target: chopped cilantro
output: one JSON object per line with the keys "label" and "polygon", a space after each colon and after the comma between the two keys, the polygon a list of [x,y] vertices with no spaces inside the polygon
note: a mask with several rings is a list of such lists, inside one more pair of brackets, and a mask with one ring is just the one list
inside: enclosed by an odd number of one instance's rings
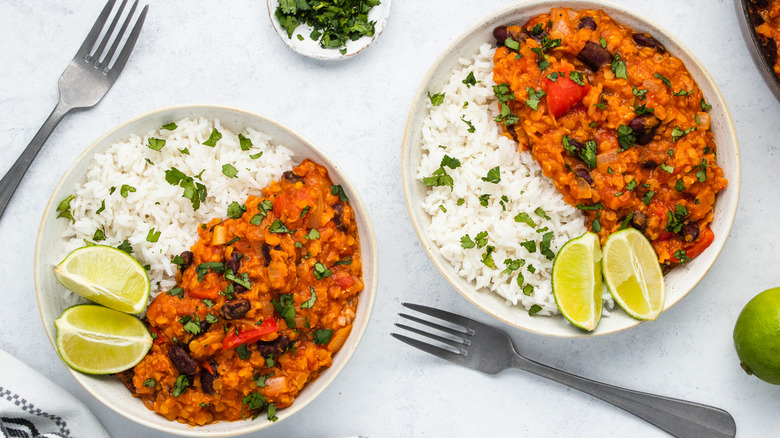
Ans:
{"label": "chopped cilantro", "polygon": [[534,304],[535,305],[532,305],[528,312],[529,316],[533,316],[537,313],[542,310],[542,307],[538,305]]}
{"label": "chopped cilantro", "polygon": [[146,241],[153,243],[157,242],[158,241],[161,234],[161,231],[155,231],[154,227],[149,230],[149,231],[146,237]]}
{"label": "chopped cilantro", "polygon": [[474,242],[468,234],[467,234],[460,238],[461,246],[462,248],[467,249],[474,248],[476,244]]}
{"label": "chopped cilantro", "polygon": [[319,262],[317,262],[314,266],[314,274],[316,279],[319,280],[329,277],[333,274],[333,271],[329,270],[323,263]]}
{"label": "chopped cilantro", "polygon": [[169,290],[165,293],[171,296],[175,296],[181,298],[179,299],[183,298],[183,291],[184,291],[182,287],[177,287]]}
{"label": "chopped cilantro", "polygon": [[156,151],[160,151],[165,145],[166,141],[162,139],[158,139],[153,137],[149,137],[148,140],[148,145],[147,143],[148,148],[152,149]]}
{"label": "chopped cilantro", "polygon": [[663,163],[659,165],[660,169],[668,173],[672,174],[674,171],[674,167],[672,166],[667,165]]}
{"label": "chopped cilantro", "polygon": [[92,239],[97,242],[105,240],[106,238],[104,231],[102,228],[98,228],[93,235]]}
{"label": "chopped cilantro", "polygon": [[342,202],[348,202],[348,198],[345,193],[341,185],[331,185],[331,194],[336,195],[337,195]]}
{"label": "chopped cilantro", "polygon": [[655,193],[654,191],[647,191],[644,196],[643,195],[642,201],[644,205],[649,205]]}
{"label": "chopped cilantro", "polygon": [[540,253],[546,257],[550,260],[554,260],[555,256],[551,249],[551,244],[554,233],[552,232],[543,233],[542,240],[540,243]]}
{"label": "chopped cilantro", "polygon": [[235,348],[235,350],[241,360],[246,360],[250,359],[251,355],[251,351],[248,348],[246,344],[242,344]]}
{"label": "chopped cilantro", "polygon": [[218,141],[222,138],[222,135],[215,127],[210,134],[209,138],[204,142],[202,144],[207,146],[214,147],[215,147]]}
{"label": "chopped cilantro", "polygon": [[483,194],[478,197],[481,206],[486,207],[488,206],[489,199],[491,195],[489,194]]}
{"label": "chopped cilantro", "polygon": [[698,127],[692,127],[685,130],[681,130],[679,127],[675,127],[672,132],[672,138],[674,142],[675,142],[684,137],[691,132],[696,131]]}
{"label": "chopped cilantro", "polygon": [[669,79],[658,73],[655,73],[654,76],[655,77],[661,80],[667,87],[672,88],[672,85]]}
{"label": "chopped cilantro", "polygon": [[274,233],[280,233],[278,234],[284,233],[291,234],[295,232],[291,230],[279,219],[276,219],[268,228],[269,232]]}
{"label": "chopped cilantro", "polygon": [[316,293],[313,287],[309,286],[310,294],[311,294],[309,299],[301,304],[300,307],[303,309],[309,309],[313,308],[314,304],[316,303],[317,297]]}
{"label": "chopped cilantro", "polygon": [[314,333],[313,342],[316,344],[324,345],[328,343],[333,335],[334,330],[330,329],[317,329]]}
{"label": "chopped cilantro", "polygon": [[143,386],[151,388],[155,386],[156,386],[156,381],[150,377],[143,382]]}
{"label": "chopped cilantro", "polygon": [[500,166],[496,166],[496,167],[490,169],[488,172],[486,177],[481,177],[482,181],[486,181],[487,182],[496,184],[500,182],[501,178],[500,177]]}
{"label": "chopped cilantro", "polygon": [[545,210],[540,207],[537,207],[534,211],[534,213],[538,216],[547,220],[551,220],[551,218],[546,214]]}
{"label": "chopped cilantro", "polygon": [[547,94],[542,90],[537,91],[530,87],[527,87],[528,99],[526,99],[526,105],[532,109],[536,111],[538,109],[538,105],[541,98]]}
{"label": "chopped cilantro", "polygon": [[229,164],[224,164],[222,167],[222,173],[229,178],[236,178],[238,173],[238,171],[233,165]]}
{"label": "chopped cilantro", "polygon": [[236,219],[241,218],[244,212],[246,212],[247,208],[246,206],[235,201],[234,201],[227,207],[227,216]]}
{"label": "chopped cilantro", "polygon": [[136,188],[133,187],[125,184],[121,186],[120,190],[120,194],[123,198],[127,198],[128,194],[134,192],[136,192]]}
{"label": "chopped cilantro", "polygon": [[446,93],[442,93],[432,94],[428,91],[428,97],[433,107],[434,106],[438,106],[442,104],[444,100],[445,94]]}
{"label": "chopped cilantro", "polygon": [[617,78],[627,79],[627,71],[625,62],[620,60],[620,55],[616,52],[610,67],[612,72],[614,73]]}
{"label": "chopped cilantro", "polygon": [[528,213],[523,212],[515,216],[514,221],[520,223],[524,223],[532,227],[536,227],[536,223],[533,220]]}
{"label": "chopped cilantro", "polygon": [[473,72],[472,70],[462,82],[464,84],[469,88],[473,85],[476,85],[476,80]]}
{"label": "chopped cilantro", "polygon": [[474,133],[476,128],[475,127],[470,120],[466,120],[465,117],[465,115],[461,115],[460,119],[468,126],[467,131],[467,132],[472,133]]}
{"label": "chopped cilantro", "polygon": [[121,250],[127,253],[128,254],[132,255],[133,251],[132,245],[130,243],[126,238],[121,244],[117,246],[117,249]]}
{"label": "chopped cilantro", "polygon": [[172,131],[178,128],[177,124],[172,122],[173,123],[169,123],[162,126],[162,130],[163,129],[167,130]]}
{"label": "chopped cilantro", "polygon": [[185,392],[187,388],[191,385],[190,377],[184,374],[180,374],[175,382],[172,394],[175,397],[177,397]]}
{"label": "chopped cilantro", "polygon": [[488,245],[485,252],[482,256],[482,260],[481,258],[482,263],[491,268],[495,269],[496,267],[494,261],[492,257],[492,254],[496,247]]}

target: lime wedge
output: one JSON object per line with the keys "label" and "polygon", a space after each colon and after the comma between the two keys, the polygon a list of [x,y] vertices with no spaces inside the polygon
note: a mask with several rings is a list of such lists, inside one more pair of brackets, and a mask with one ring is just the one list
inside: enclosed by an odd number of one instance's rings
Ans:
{"label": "lime wedge", "polygon": [[120,250],[112,247],[100,245],[94,245],[80,248],[73,251],[54,269],[55,276],[62,285],[79,295],[96,303],[127,313],[138,314],[143,311],[149,298],[150,290],[150,282],[146,271],[134,257]]}
{"label": "lime wedge", "polygon": [[648,239],[640,232],[633,228],[629,228],[610,235],[603,248],[603,266],[604,278],[608,288],[617,303],[630,315],[635,318],[645,320],[655,320],[663,309],[665,297],[665,289],[663,276],[656,253]]}
{"label": "lime wedge", "polygon": [[596,328],[600,320],[602,312],[602,298],[603,288],[602,283],[601,262],[602,254],[597,234],[587,232],[582,235],[569,241],[560,249],[553,262],[552,277],[552,288],[556,303],[563,316],[574,325],[585,330],[591,331]]}
{"label": "lime wedge", "polygon": [[75,370],[90,374],[107,374],[116,373],[130,368],[140,362],[152,346],[153,340],[148,330],[137,317],[97,305],[77,305],[66,309],[54,323],[57,330],[56,345],[59,354],[63,361]]}

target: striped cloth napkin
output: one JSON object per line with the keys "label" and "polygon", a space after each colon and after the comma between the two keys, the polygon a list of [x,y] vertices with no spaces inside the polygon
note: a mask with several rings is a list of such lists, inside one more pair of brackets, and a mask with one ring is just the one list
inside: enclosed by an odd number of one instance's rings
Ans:
{"label": "striped cloth napkin", "polygon": [[86,406],[70,394],[9,354],[0,349],[0,438],[110,438],[110,436]]}

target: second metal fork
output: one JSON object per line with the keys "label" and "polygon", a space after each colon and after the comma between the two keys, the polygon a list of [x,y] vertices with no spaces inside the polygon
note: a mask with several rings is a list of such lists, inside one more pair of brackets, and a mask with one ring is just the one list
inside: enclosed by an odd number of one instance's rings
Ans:
{"label": "second metal fork", "polygon": [[411,315],[400,313],[401,317],[440,331],[449,336],[442,336],[396,322],[399,328],[434,340],[448,347],[441,347],[399,334],[391,333],[396,339],[443,359],[490,374],[495,374],[507,368],[521,369],[577,389],[625,410],[677,437],[694,437],[733,438],[736,433],[736,424],[729,413],[721,409],[700,404],[626,389],[602,383],[567,373],[533,361],[518,354],[507,334],[495,328],[456,314],[418,304],[402,303],[405,307],[442,320],[452,325],[448,327]]}
{"label": "second metal fork", "polygon": [[[125,8],[127,0],[123,0],[116,13],[100,40],[101,32],[107,24],[115,4],[116,0],[109,0],[97,19],[80,48],[59,79],[58,85],[60,96],[59,101],[51,114],[39,130],[30,143],[0,182],[0,218],[28,168],[47,139],[63,117],[70,111],[76,108],[84,108],[93,106],[99,102],[116,80],[128,59],[140,32],[148,9],[148,5],[143,8],[124,43],[123,38],[133,18],[138,2],[135,0],[119,30],[115,32],[116,27]],[[113,34],[113,42],[108,46]]]}

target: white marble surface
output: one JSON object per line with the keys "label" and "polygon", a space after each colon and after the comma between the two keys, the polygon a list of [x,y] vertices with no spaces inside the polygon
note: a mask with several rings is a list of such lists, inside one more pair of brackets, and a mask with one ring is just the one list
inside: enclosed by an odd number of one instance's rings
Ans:
{"label": "white marble surface", "polygon": [[[285,46],[272,29],[264,1],[203,1],[153,1],[137,47],[117,84],[95,108],[70,114],[56,130],[32,166],[0,223],[0,265],[4,273],[4,314],[0,321],[0,347],[40,371],[85,402],[114,437],[164,436],[133,423],[101,405],[72,379],[47,339],[38,314],[33,281],[33,247],[40,217],[56,182],[80,151],[109,128],[131,117],[165,106],[192,103],[226,104],[275,118],[309,137],[345,169],[367,203],[377,233],[380,261],[380,283],[374,316],[361,345],[339,378],[297,417],[254,436],[514,436],[660,437],[666,434],[617,408],[567,388],[515,370],[489,376],[450,364],[407,347],[389,336],[402,300],[433,304],[485,321],[489,320],[447,284],[425,254],[411,225],[403,197],[400,166],[401,143],[411,99],[428,68],[449,43],[478,20],[515,0],[396,0],[385,32],[365,53],[344,62],[324,63],[301,57]],[[734,414],[740,437],[769,436],[777,431],[780,388],[746,376],[740,369],[730,335],[740,308],[756,293],[780,283],[776,259],[779,234],[773,227],[780,212],[780,191],[776,190],[780,107],[756,71],[743,41],[731,0],[625,0],[621,3],[668,28],[697,55],[718,83],[731,112],[741,145],[743,183],[739,210],[731,236],[712,271],[686,299],[654,321],[611,336],[570,340],[542,337],[507,328],[521,351],[531,358],[592,379],[718,406]],[[103,1],[6,0],[0,3],[0,79],[0,138],[0,175],[5,173],[57,102],[56,82],[102,7]]]}

